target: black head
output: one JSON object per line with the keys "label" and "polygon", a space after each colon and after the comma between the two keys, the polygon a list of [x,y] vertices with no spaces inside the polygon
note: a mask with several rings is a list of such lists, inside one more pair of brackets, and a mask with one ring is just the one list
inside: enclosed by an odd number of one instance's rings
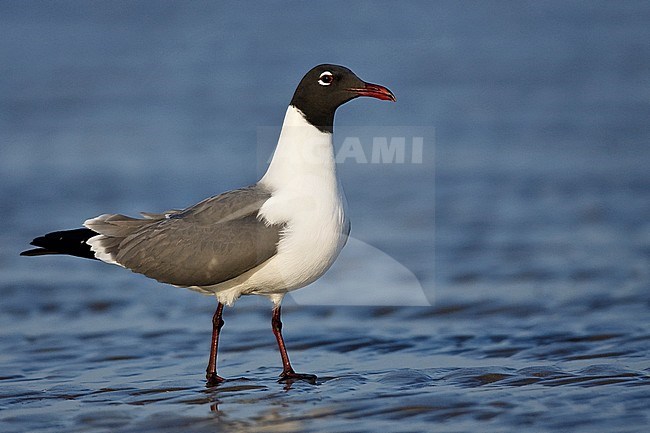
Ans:
{"label": "black head", "polygon": [[351,70],[343,66],[324,64],[313,68],[303,77],[296,90],[290,104],[302,112],[310,123],[325,132],[332,132],[334,115],[337,108],[341,105],[360,96],[367,96],[385,100],[396,101],[391,91],[382,86],[365,82],[358,78]]}

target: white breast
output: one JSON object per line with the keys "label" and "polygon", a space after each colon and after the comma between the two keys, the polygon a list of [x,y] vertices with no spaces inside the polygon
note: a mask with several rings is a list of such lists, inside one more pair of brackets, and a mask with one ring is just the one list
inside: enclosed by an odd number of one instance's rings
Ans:
{"label": "white breast", "polygon": [[207,289],[216,293],[221,302],[232,303],[240,294],[282,294],[288,291],[303,287],[319,278],[334,262],[347,240],[350,226],[345,214],[346,200],[337,178],[331,133],[322,132],[307,122],[300,111],[291,105],[287,111],[278,144],[269,168],[259,183],[272,191],[272,196],[262,207],[259,214],[266,223],[285,226],[278,247],[278,253],[262,265],[228,282]]}
{"label": "white breast", "polygon": [[[316,280],[332,265],[347,240],[348,224],[345,218],[343,201],[336,197],[332,196],[329,204],[325,205],[317,202],[318,198],[305,195],[303,199],[297,199],[304,204],[308,204],[309,208],[298,211],[286,224],[286,228],[278,245],[278,253],[265,267],[264,277],[272,276],[265,284],[264,292],[284,292],[302,287]],[[291,208],[296,202],[296,198],[278,195],[277,199],[270,202],[267,209],[262,208],[262,214],[266,217],[272,215],[272,208],[277,206],[286,209]]]}
{"label": "white breast", "polygon": [[307,122],[300,111],[290,105],[287,111],[279,142],[269,168],[259,183],[273,190],[273,195],[260,210],[260,215],[271,224],[286,224],[285,232],[278,246],[278,254],[274,263],[275,271],[282,277],[285,291],[302,287],[320,277],[332,264],[346,242],[349,224],[345,215],[345,199],[337,178],[331,133],[322,132]]}

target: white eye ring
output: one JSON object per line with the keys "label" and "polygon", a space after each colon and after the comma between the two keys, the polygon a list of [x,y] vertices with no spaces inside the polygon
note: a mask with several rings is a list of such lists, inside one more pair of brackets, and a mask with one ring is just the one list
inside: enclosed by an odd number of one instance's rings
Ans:
{"label": "white eye ring", "polygon": [[319,77],[318,83],[323,86],[329,86],[333,81],[333,74],[328,71],[324,71]]}

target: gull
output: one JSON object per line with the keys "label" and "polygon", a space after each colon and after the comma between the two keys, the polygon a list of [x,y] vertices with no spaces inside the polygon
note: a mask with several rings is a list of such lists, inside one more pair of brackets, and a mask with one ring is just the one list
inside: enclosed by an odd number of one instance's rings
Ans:
{"label": "gull", "polygon": [[288,107],[275,151],[265,174],[257,183],[210,197],[188,208],[157,213],[142,213],[141,219],[118,214],[105,214],[85,220],[82,228],[53,232],[34,239],[30,244],[38,248],[21,252],[25,256],[61,254],[93,259],[120,266],[158,281],[216,297],[218,304],[212,319],[212,335],[210,355],[206,372],[207,386],[214,386],[226,380],[217,374],[217,352],[224,305],[231,306],[241,295],[260,295],[269,298],[273,304],[271,324],[281,356],[283,368],[279,381],[296,380],[316,381],[316,375],[296,373],[291,365],[282,334],[281,303],[286,293],[306,286],[318,279],[329,269],[346,243],[350,230],[350,222],[346,215],[346,199],[337,176],[332,138],[335,112],[344,103],[361,96],[393,101],[396,97],[386,87],[365,82],[346,67],[324,63],[311,69],[300,81]]}

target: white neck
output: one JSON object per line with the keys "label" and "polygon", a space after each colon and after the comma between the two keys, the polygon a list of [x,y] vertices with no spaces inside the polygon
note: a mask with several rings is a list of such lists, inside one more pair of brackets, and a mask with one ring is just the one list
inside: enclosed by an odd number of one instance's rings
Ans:
{"label": "white neck", "polygon": [[278,142],[274,155],[266,172],[259,183],[276,190],[288,188],[292,189],[296,186],[306,183],[312,185],[322,184],[336,188],[337,183],[334,151],[332,141],[332,134],[328,132],[322,132],[308,122],[300,111],[295,106],[289,106],[287,110]]}

